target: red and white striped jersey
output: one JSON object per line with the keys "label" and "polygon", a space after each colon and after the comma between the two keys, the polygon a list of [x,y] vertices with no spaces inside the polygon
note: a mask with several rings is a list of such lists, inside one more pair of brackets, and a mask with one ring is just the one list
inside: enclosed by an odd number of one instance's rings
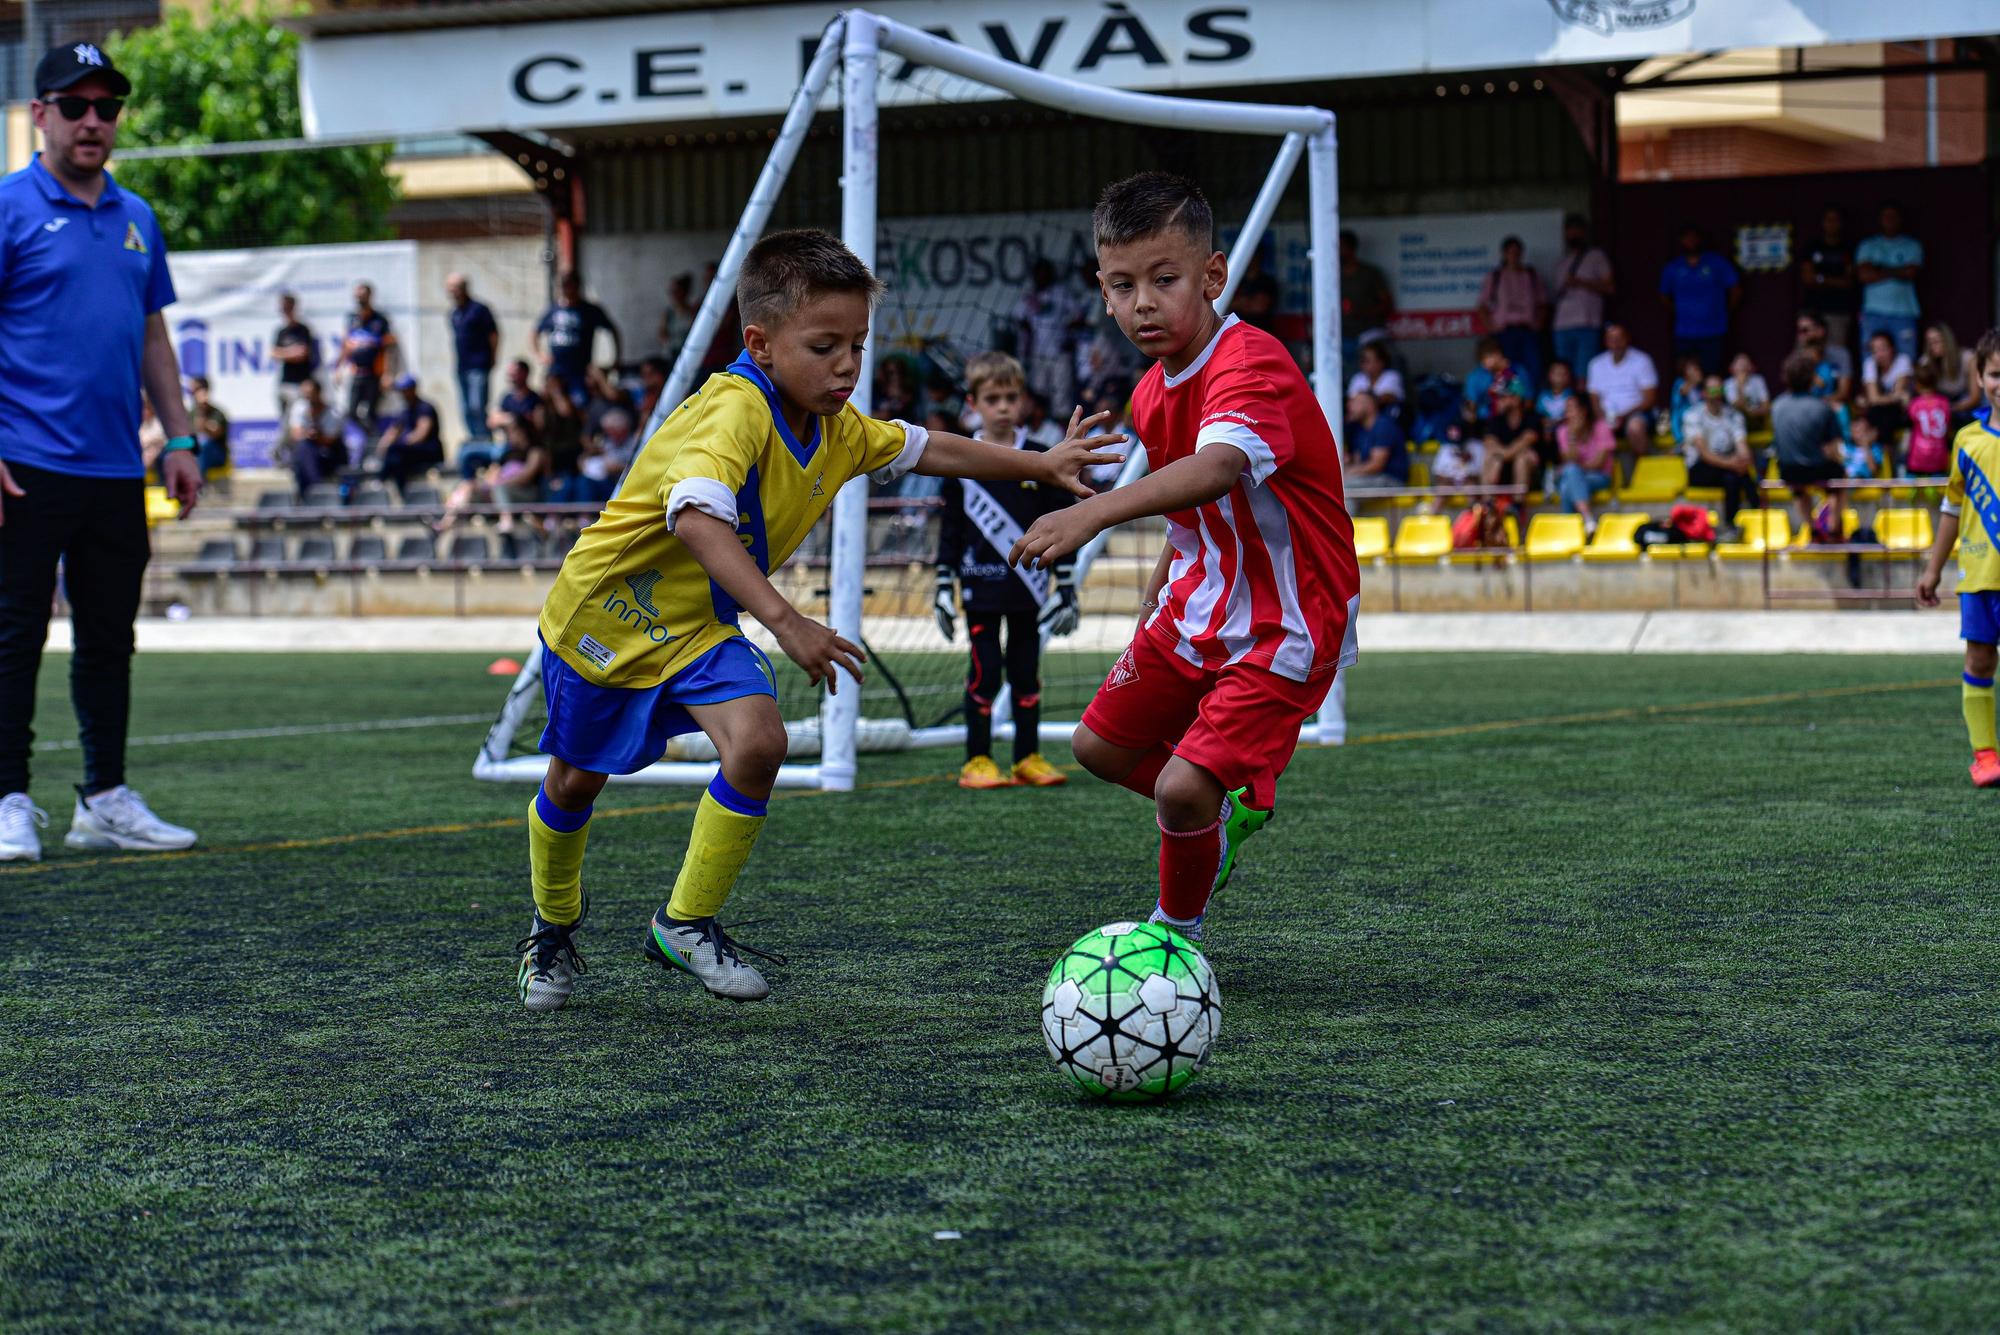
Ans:
{"label": "red and white striped jersey", "polygon": [[1250,462],[1228,494],[1212,503],[1166,515],[1174,553],[1165,594],[1147,629],[1189,661],[1211,668],[1246,662],[1296,682],[1356,660],[1355,616],[1359,580],[1351,519],[1345,509],[1339,450],[1321,407],[1287,349],[1273,336],[1230,316],[1207,347],[1176,377],[1157,364],[1143,377],[1133,396],[1133,426],[1155,472],[1212,444],[1225,443],[1241,449]]}

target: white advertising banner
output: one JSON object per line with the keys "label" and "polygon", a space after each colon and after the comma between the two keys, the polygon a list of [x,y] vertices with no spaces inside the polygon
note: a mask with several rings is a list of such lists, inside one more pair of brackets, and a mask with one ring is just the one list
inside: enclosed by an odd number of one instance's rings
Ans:
{"label": "white advertising banner", "polygon": [[[1054,0],[880,0],[875,11],[983,52],[1086,83],[1161,92],[1457,70],[1519,68],[1764,46],[1811,46],[1990,33],[1994,0],[1588,0],[1135,0],[1086,9]],[[679,11],[590,20],[458,27],[311,38],[303,48],[300,70],[305,126],[310,136],[401,135],[658,123],[781,113],[836,5],[796,4]],[[884,106],[997,96],[885,56],[880,93]]]}
{"label": "white advertising banner", "polygon": [[1455,214],[1426,214],[1392,218],[1344,219],[1344,225],[1356,233],[1361,258],[1385,271],[1398,311],[1389,329],[1397,341],[1471,337],[1486,332],[1477,322],[1476,309],[1484,278],[1499,264],[1501,242],[1511,235],[1523,241],[1526,263],[1538,270],[1546,286],[1562,253],[1562,213],[1554,209]]}
{"label": "white advertising banner", "polygon": [[319,347],[322,385],[337,408],[336,371],[355,284],[366,281],[374,288],[374,307],[388,317],[401,349],[402,365],[422,365],[423,333],[417,302],[417,244],[390,242],[198,252],[168,255],[178,301],[165,312],[186,376],[207,376],[215,401],[231,419],[232,458],[238,467],[267,467],[278,432],[278,364],[272,356],[279,293],[290,292],[298,297],[300,319],[312,329]]}

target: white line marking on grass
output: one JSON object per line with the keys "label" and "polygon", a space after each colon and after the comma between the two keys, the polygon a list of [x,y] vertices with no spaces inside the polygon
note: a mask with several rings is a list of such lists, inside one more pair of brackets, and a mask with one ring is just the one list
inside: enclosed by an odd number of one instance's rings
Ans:
{"label": "white line marking on grass", "polygon": [[[131,747],[273,739],[304,736],[396,731],[491,722],[492,713],[421,716],[384,720],[368,720],[207,731],[128,738],[127,745]],[[68,739],[39,744],[37,751],[60,751],[80,749],[80,740]]]}

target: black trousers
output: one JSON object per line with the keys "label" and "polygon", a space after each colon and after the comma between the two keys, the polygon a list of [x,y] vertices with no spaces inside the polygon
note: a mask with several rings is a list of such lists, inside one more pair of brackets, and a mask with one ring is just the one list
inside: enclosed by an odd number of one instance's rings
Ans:
{"label": "black trousers", "polygon": [[991,754],[992,706],[997,697],[1003,670],[1002,632],[1005,628],[1004,677],[1012,692],[1012,714],[1015,725],[1013,753],[1017,763],[1038,750],[1040,701],[1038,616],[1035,611],[999,613],[967,611],[967,624],[971,656],[965,699],[968,758]]}
{"label": "black trousers", "polygon": [[1700,459],[1689,468],[1689,481],[1692,486],[1722,488],[1725,494],[1723,516],[1724,524],[1734,524],[1740,509],[1757,507],[1761,504],[1758,479],[1761,475],[1761,468],[1748,475],[1731,470],[1721,469]]}
{"label": "black trousers", "polygon": [[142,480],[82,478],[9,462],[9,472],[26,495],[1,497],[0,538],[0,795],[27,790],[37,678],[51,613],[59,560],[73,623],[71,694],[79,728],[87,792],[96,793],[123,783],[130,696],[130,667],[144,571],[150,555]]}

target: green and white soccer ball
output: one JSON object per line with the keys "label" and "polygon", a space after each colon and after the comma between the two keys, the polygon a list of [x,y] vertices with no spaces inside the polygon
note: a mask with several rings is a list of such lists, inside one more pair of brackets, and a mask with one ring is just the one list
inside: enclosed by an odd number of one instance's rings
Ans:
{"label": "green and white soccer ball", "polygon": [[1053,966],[1045,987],[1041,1009],[1044,1041],[1059,1070],[1087,1093],[1110,1100],[1133,1102],[1164,1098],[1188,1083],[1208,1062],[1222,1013],[1212,968],[1196,946],[1165,925],[1119,921],[1082,936]]}

